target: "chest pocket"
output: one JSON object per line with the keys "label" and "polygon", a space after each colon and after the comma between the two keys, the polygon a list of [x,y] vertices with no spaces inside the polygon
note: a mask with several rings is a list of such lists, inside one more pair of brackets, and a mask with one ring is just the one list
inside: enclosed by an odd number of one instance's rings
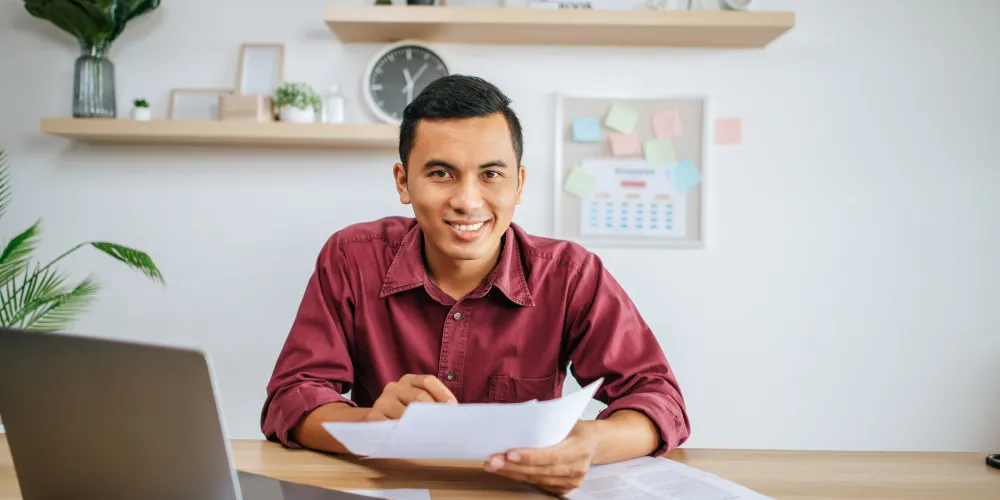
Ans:
{"label": "chest pocket", "polygon": [[507,403],[519,403],[534,399],[540,401],[550,400],[557,398],[556,389],[557,371],[551,375],[543,378],[520,378],[504,375],[495,375],[490,377],[489,398],[490,402]]}

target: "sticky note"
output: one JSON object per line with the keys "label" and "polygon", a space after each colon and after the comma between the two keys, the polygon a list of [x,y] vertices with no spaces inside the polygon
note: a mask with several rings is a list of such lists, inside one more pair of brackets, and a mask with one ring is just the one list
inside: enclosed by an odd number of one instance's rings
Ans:
{"label": "sticky note", "polygon": [[668,170],[668,175],[675,186],[680,193],[684,193],[699,184],[702,179],[701,173],[690,158],[686,158]]}
{"label": "sticky note", "polygon": [[624,156],[639,155],[643,154],[642,144],[636,132],[629,134],[623,134],[615,132],[609,132],[609,137],[612,154],[616,156]]}
{"label": "sticky note", "polygon": [[741,143],[742,135],[742,124],[740,118],[718,118],[715,123],[715,144],[720,145],[737,145]]}
{"label": "sticky note", "polygon": [[580,198],[586,198],[590,196],[596,187],[597,178],[578,168],[574,168],[570,170],[564,184],[564,190],[568,193]]}
{"label": "sticky note", "polygon": [[634,109],[627,105],[619,103],[614,103],[605,117],[605,125],[609,128],[624,134],[632,133],[638,121],[638,114]]}
{"label": "sticky note", "polygon": [[643,146],[646,159],[649,164],[654,165],[671,163],[676,161],[675,153],[672,141],[663,139],[652,139],[645,141]]}
{"label": "sticky note", "polygon": [[654,114],[652,120],[652,126],[655,138],[668,139],[681,136],[683,135],[683,126],[680,114],[677,109],[664,109]]}
{"label": "sticky note", "polygon": [[573,140],[579,142],[599,142],[603,140],[600,119],[599,117],[586,117],[573,120],[572,126]]}

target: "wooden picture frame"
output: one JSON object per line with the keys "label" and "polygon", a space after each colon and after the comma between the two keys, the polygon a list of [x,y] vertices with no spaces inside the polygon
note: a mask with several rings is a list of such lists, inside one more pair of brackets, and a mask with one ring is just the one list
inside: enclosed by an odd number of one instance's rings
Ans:
{"label": "wooden picture frame", "polygon": [[284,81],[284,45],[279,43],[245,43],[241,45],[235,90],[238,95],[264,95],[271,96],[274,92]]}
{"label": "wooden picture frame", "polygon": [[170,100],[167,118],[169,120],[215,121],[220,119],[220,106],[221,96],[233,93],[232,89],[198,89],[176,88],[170,91]]}

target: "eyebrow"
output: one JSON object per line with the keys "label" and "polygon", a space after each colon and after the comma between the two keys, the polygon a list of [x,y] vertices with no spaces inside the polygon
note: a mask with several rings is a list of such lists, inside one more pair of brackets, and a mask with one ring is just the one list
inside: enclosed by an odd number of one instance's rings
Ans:
{"label": "eyebrow", "polygon": [[[443,160],[435,159],[431,159],[424,164],[423,168],[428,169],[436,167],[441,167],[453,170],[458,170],[455,166]],[[479,169],[483,169],[492,167],[507,168],[507,164],[503,161],[498,159],[489,161],[480,165],[479,164]]]}

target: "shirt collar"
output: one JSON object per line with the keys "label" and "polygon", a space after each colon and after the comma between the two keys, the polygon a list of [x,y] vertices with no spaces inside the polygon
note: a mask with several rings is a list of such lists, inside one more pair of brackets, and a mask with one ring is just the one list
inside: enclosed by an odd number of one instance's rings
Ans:
{"label": "shirt collar", "polygon": [[[522,306],[534,306],[533,301],[528,289],[519,245],[513,227],[508,227],[504,236],[501,255],[498,263],[480,286],[469,294],[467,298],[481,298],[495,286],[508,300]],[[386,273],[380,294],[380,298],[428,284],[429,280],[422,253],[423,235],[419,225],[415,225],[405,236]]]}

